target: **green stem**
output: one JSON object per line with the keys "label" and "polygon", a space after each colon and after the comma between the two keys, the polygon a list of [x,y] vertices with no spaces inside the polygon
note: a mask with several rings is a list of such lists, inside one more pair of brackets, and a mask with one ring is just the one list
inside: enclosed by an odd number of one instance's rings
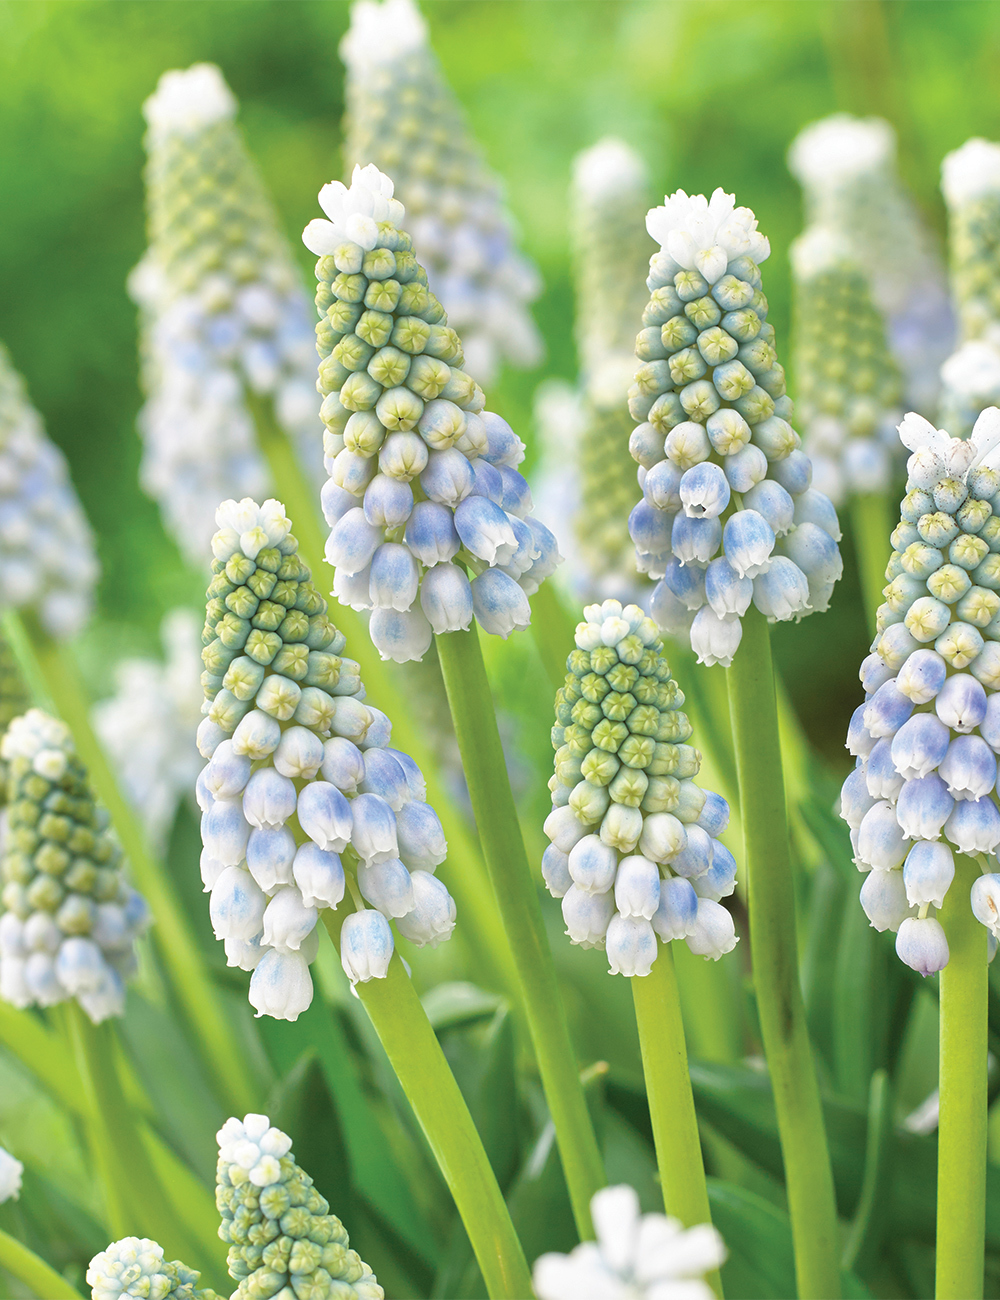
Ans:
{"label": "green stem", "polygon": [[835,1300],[840,1295],[839,1250],[834,1188],[819,1094],[799,982],[794,898],[769,632],[765,618],[752,605],[743,619],[743,639],[729,671],[729,691],[744,827],[753,971],[763,1042],[771,1077],[782,1150],[800,1300]]}
{"label": "green stem", "polygon": [[[530,1274],[510,1216],[472,1117],[398,952],[393,956],[386,978],[370,980],[355,986],[450,1190],[476,1256],[489,1296],[522,1300],[532,1294]],[[351,909],[347,901],[336,913],[325,908],[321,918],[338,948],[340,929]]]}
{"label": "green stem", "polygon": [[[449,846],[449,888],[463,917],[463,924],[479,963],[487,963],[494,983],[511,992],[517,987],[510,953],[499,924],[481,854],[437,776],[437,762],[416,727],[390,666],[382,662],[370,639],[366,623],[353,609],[337,604],[334,620],[347,639],[349,652],[358,662],[369,697],[392,720],[393,744],[410,755],[420,768],[427,786],[427,798],[439,816]],[[320,587],[327,569],[318,491],[307,483],[291,443],[278,425],[270,401],[249,395],[247,400],[256,424],[259,445],[267,461],[275,487],[293,523],[302,554]]]}
{"label": "green stem", "polygon": [[6,616],[16,650],[29,655],[58,715],[69,727],[79,756],[99,797],[108,811],[130,865],[135,885],[144,895],[154,917],[153,938],[176,995],[196,1033],[201,1053],[227,1106],[243,1114],[257,1103],[242,1067],[243,1055],[229,1019],[221,1006],[210,975],[171,881],[149,850],[144,831],[130,802],[124,795],[103,748],[92,727],[87,694],[75,662],[67,647],[47,634],[32,610]]}
{"label": "green stem", "polygon": [[888,539],[893,527],[888,495],[884,493],[853,496],[849,508],[866,619],[870,633],[874,636],[876,631],[876,612],[882,602],[882,594],[886,581],[885,575]]}
{"label": "green stem", "polygon": [[543,665],[552,685],[553,692],[563,685],[566,672],[566,659],[575,646],[575,623],[552,582],[547,580],[530,599],[531,613],[531,633]]}
{"label": "green stem", "polygon": [[606,1181],[600,1152],[587,1108],[544,927],[543,916],[519,826],[475,622],[468,630],[437,636],[438,652],[475,818],[497,902],[518,975],[520,995],[554,1126],[578,1231],[584,1240],[593,1236],[589,1205],[593,1195]]}
{"label": "green stem", "polygon": [[[163,1245],[168,1257],[201,1259],[202,1253],[178,1215],[151,1162],[132,1109],[128,1104],[116,1066],[117,1044],[112,1020],[94,1026],[75,1000],[63,1004],[66,1026],[76,1059],[84,1097],[91,1155],[105,1194],[109,1225],[116,1238],[132,1235],[151,1236]],[[208,1267],[218,1266],[213,1259]]]}
{"label": "green stem", "polygon": [[892,1121],[893,1092],[888,1072],[879,1068],[871,1076],[865,1161],[861,1193],[843,1253],[843,1268],[848,1271],[864,1269],[875,1256],[880,1244],[887,1197],[888,1167],[887,1160],[893,1128]]}
{"label": "green stem", "polygon": [[948,938],[950,960],[940,975],[940,1034],[936,1286],[937,1300],[978,1300],[983,1296],[987,1118],[987,1016],[988,1010],[987,933],[971,912],[969,890],[979,871],[975,863],[956,854],[956,876],[938,916]]}
{"label": "green stem", "polygon": [[[688,1227],[711,1222],[701,1146],[688,1066],[686,1042],[671,944],[658,944],[658,952],[649,975],[630,979],[642,1055],[643,1069],[665,1211]],[[709,1279],[716,1293],[721,1296],[721,1282],[717,1275]]]}
{"label": "green stem", "polygon": [[43,1259],[4,1231],[0,1229],[0,1266],[25,1285],[34,1296],[48,1300],[81,1300],[80,1293],[63,1277]]}
{"label": "green stem", "polygon": [[73,1112],[81,1110],[80,1081],[72,1061],[67,1059],[66,1044],[59,1035],[46,1027],[36,1016],[26,1011],[16,1009],[8,1003],[0,1001],[0,1041],[35,1077],[59,1104]]}

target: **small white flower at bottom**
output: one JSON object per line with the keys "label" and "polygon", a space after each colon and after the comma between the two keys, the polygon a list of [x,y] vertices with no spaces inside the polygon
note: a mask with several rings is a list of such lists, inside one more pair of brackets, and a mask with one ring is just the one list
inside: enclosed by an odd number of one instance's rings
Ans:
{"label": "small white flower at bottom", "polygon": [[598,1242],[584,1242],[567,1255],[551,1252],[536,1260],[532,1278],[538,1300],[710,1300],[714,1293],[703,1275],[722,1264],[727,1252],[719,1233],[708,1223],[685,1230],[678,1220],[654,1213],[641,1216],[638,1197],[633,1188],[624,1185],[602,1189],[590,1202]]}
{"label": "small white flower at bottom", "polygon": [[18,1199],[21,1188],[21,1182],[23,1170],[23,1164],[0,1146],[0,1204],[12,1199]]}

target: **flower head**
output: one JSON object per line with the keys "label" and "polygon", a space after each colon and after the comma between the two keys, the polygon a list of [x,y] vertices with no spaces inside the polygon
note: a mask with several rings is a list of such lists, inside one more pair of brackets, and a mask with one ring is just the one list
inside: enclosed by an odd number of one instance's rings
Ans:
{"label": "flower head", "polygon": [[678,1220],[654,1213],[641,1216],[637,1194],[628,1185],[604,1188],[593,1197],[591,1206],[597,1241],[580,1244],[568,1255],[549,1253],[536,1260],[532,1279],[539,1300],[710,1300],[713,1290],[703,1278],[722,1264],[727,1253],[719,1233],[707,1223],[685,1230]]}
{"label": "flower head", "polygon": [[153,1240],[130,1237],[112,1243],[92,1259],[86,1274],[86,1281],[92,1289],[92,1300],[166,1300],[222,1300],[212,1289],[198,1289],[200,1274],[178,1261],[166,1261],[162,1246]]}

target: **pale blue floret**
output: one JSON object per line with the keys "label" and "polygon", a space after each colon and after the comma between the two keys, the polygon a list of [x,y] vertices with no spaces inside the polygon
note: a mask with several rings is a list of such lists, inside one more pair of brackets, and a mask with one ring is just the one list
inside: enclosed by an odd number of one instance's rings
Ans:
{"label": "pale blue floret", "polygon": [[947,752],[951,737],[947,728],[936,715],[929,713],[920,713],[914,715],[901,726],[891,740],[891,757],[897,771],[906,779],[925,776],[937,768]]}
{"label": "pale blue floret", "polygon": [[374,611],[369,622],[369,632],[381,658],[402,662],[422,658],[431,644],[432,630],[422,611],[412,608],[406,612],[380,608]]}
{"label": "pale blue floret", "polygon": [[916,704],[928,703],[940,690],[945,683],[947,672],[947,665],[942,657],[932,650],[920,649],[911,655],[899,671],[896,686]]}
{"label": "pale blue floret", "polygon": [[617,855],[614,848],[602,841],[599,835],[591,834],[581,839],[569,850],[568,863],[569,875],[578,888],[587,893],[604,894],[613,887],[618,866]]}
{"label": "pale blue floret", "polygon": [[784,621],[808,610],[809,602],[809,589],[807,577],[793,561],[782,556],[776,556],[770,560],[767,570],[756,576],[753,583],[753,602],[759,611],[772,621]]}
{"label": "pale blue floret", "polygon": [[404,537],[406,544],[421,563],[429,567],[453,559],[461,547],[461,541],[456,530],[452,512],[445,506],[429,501],[423,501],[416,504],[406,526]]}
{"label": "pale blue floret", "polygon": [[643,917],[625,916],[619,912],[612,917],[606,933],[606,948],[610,973],[641,977],[648,974],[657,955],[656,935],[649,920]]}
{"label": "pale blue floret", "polygon": [[937,840],[955,805],[955,801],[941,777],[935,771],[925,776],[905,781],[900,792],[896,808],[896,815],[903,834],[909,839]]}
{"label": "pale blue floret", "polygon": [[914,910],[907,899],[902,871],[876,871],[872,870],[865,878],[860,891],[861,904],[873,928],[881,932],[888,930],[896,932],[905,918],[914,914]]}
{"label": "pale blue floret", "polygon": [[947,679],[935,698],[935,710],[938,716],[947,726],[960,733],[968,733],[979,726],[986,714],[987,698],[985,689],[979,681],[968,673],[957,673]]}
{"label": "pale blue floret", "polygon": [[277,1019],[295,1020],[312,1002],[313,986],[307,960],[300,952],[271,949],[266,951],[253,970],[247,998],[255,1008],[258,1017],[265,1014]]}
{"label": "pale blue floret", "polygon": [[588,949],[602,944],[615,911],[614,899],[611,892],[601,894],[587,893],[574,883],[562,898],[562,912],[567,934],[573,942]]}
{"label": "pale blue floret", "polygon": [[1000,751],[1000,693],[989,695],[985,715],[979,726],[980,733],[994,751]]}
{"label": "pale blue floret", "polygon": [[301,893],[303,902],[306,906],[336,908],[344,896],[345,888],[345,875],[340,857],[336,853],[322,850],[318,845],[311,841],[302,845],[297,849],[292,867],[294,882]]}
{"label": "pale blue floret", "polygon": [[[290,887],[278,888],[272,895],[264,913],[262,943],[267,946],[299,952],[314,931],[318,917],[318,909],[305,902],[297,887],[292,883]],[[315,936],[311,942],[318,942]]]}
{"label": "pale blue floret", "polygon": [[974,800],[957,801],[944,829],[946,837],[964,854],[992,853],[1000,843],[1000,812],[990,798],[985,797]]}
{"label": "pale blue floret", "polygon": [[739,451],[725,458],[724,472],[732,490],[741,493],[747,492],[764,479],[768,472],[768,463],[766,457],[759,447],[752,444],[748,444]]}
{"label": "pale blue floret", "polygon": [[[712,566],[705,571],[695,564],[685,563],[674,554],[668,561],[664,569],[663,581],[666,586],[685,607],[692,611],[699,609],[704,605],[707,593],[707,575]],[[719,563],[713,560],[712,564]]]}
{"label": "pale blue floret", "polygon": [[690,881],[682,877],[675,876],[661,881],[659,906],[652,920],[653,927],[664,942],[686,938],[693,933],[697,915],[698,897]]}
{"label": "pale blue floret", "polygon": [[[812,465],[808,454],[799,449],[794,449],[782,460],[772,463],[769,467],[769,477],[794,497],[800,497],[809,490],[812,479]],[[839,533],[836,522],[836,512],[829,498],[818,492],[814,495],[829,506],[834,529]],[[830,513],[826,517],[830,522]],[[796,523],[804,521],[796,519]]]}
{"label": "pale blue floret", "polygon": [[846,743],[846,747],[852,756],[859,758],[867,757],[876,743],[875,738],[869,735],[864,725],[864,712],[867,704],[862,704],[857,707],[852,715],[849,725]]}
{"label": "pale blue floret", "polygon": [[462,500],[475,490],[477,478],[471,463],[460,451],[453,449],[430,452],[427,466],[420,475],[420,484],[428,499],[454,510]]}
{"label": "pale blue floret", "polygon": [[892,760],[891,743],[887,738],[882,738],[875,745],[868,757],[865,774],[868,792],[876,800],[884,799],[892,801],[896,800],[903,785],[903,778],[896,769]]}
{"label": "pale blue floret", "polygon": [[865,706],[863,715],[865,727],[873,737],[892,736],[910,716],[914,707],[913,701],[899,691],[894,681],[890,680],[883,684],[875,693]]}
{"label": "pale blue floret", "polygon": [[670,548],[682,564],[707,564],[717,550],[722,537],[722,527],[718,518],[692,518],[684,514],[678,514],[674,518],[670,539]]}
{"label": "pale blue floret", "polygon": [[255,827],[279,827],[295,812],[297,795],[293,781],[277,772],[272,766],[259,768],[250,778],[243,795],[243,813],[248,822]]}
{"label": "pale blue floret", "polygon": [[[840,541],[841,533],[834,505],[826,495],[811,487],[796,498],[794,517],[796,525],[811,522],[824,529],[836,541]],[[780,479],[781,475],[777,473],[783,461],[771,466],[771,472]],[[783,482],[787,490],[792,491],[787,482]]]}
{"label": "pale blue floret", "polygon": [[[382,528],[396,528],[408,522],[414,508],[413,490],[409,483],[378,473],[365,490],[363,509],[366,520],[372,525]],[[357,500],[349,494],[344,493],[351,503],[351,509]]]}
{"label": "pale blue floret", "polygon": [[[426,797],[426,782],[418,765],[409,755],[404,752],[387,746],[391,735],[386,735],[382,745],[373,748],[382,748],[392,757],[402,770],[407,786],[409,799],[423,801]],[[368,743],[368,735],[365,739],[366,751],[372,748]],[[374,713],[378,713],[369,706],[370,710]],[[372,728],[368,728],[370,736]],[[386,719],[387,725],[390,720]]]}
{"label": "pale blue floret", "polygon": [[365,776],[359,786],[360,792],[375,794],[383,798],[396,814],[410,797],[409,785],[402,767],[393,754],[383,748],[376,748],[366,752],[365,759]]}
{"label": "pale blue floret", "polygon": [[725,832],[728,826],[730,818],[730,809],[727,801],[720,795],[713,791],[706,791],[704,804],[696,824],[707,832],[714,839]]}
{"label": "pale blue floret", "polygon": [[838,580],[842,572],[842,560],[837,545],[829,534],[815,524],[803,523],[792,531],[782,544],[787,556],[813,581],[826,582]]}
{"label": "pale blue floret", "polygon": [[867,866],[880,870],[891,870],[901,865],[906,853],[906,843],[893,806],[886,801],[879,801],[865,814],[858,832],[856,862],[863,868]]}
{"label": "pale blue floret", "polygon": [[502,496],[501,505],[509,514],[526,521],[533,508],[533,504],[530,486],[526,478],[514,466],[500,465],[499,470],[502,482]]}
{"label": "pale blue floret", "polygon": [[993,873],[978,877],[971,888],[971,904],[974,915],[988,929],[991,937],[995,939],[1000,929],[1000,875]]}
{"label": "pale blue floret", "polygon": [[359,866],[357,874],[359,888],[365,900],[390,920],[404,916],[415,906],[410,873],[399,859],[391,858],[370,866]]}
{"label": "pale blue floret", "polygon": [[[777,482],[769,478],[758,483],[742,496],[744,505],[760,514],[766,521],[777,538],[783,537],[793,526],[794,503],[788,491]],[[835,548],[835,544],[828,538],[831,545]]]}
{"label": "pale blue floret", "polygon": [[866,813],[878,800],[869,793],[864,766],[858,766],[849,774],[842,787],[840,799],[840,814],[852,830],[858,830]]}
{"label": "pale blue floret", "polygon": [[375,794],[359,794],[350,806],[353,814],[353,832],[351,838],[352,846],[366,865],[372,865],[398,857],[395,815],[387,803]]}
{"label": "pale blue floret", "polygon": [[630,514],[628,524],[630,535],[640,556],[665,556],[671,551],[671,535],[675,516],[665,511],[657,510],[644,498],[636,504]]}
{"label": "pale blue floret", "polygon": [[953,854],[949,846],[942,841],[916,843],[909,852],[903,866],[903,879],[907,901],[911,905],[920,906],[926,904],[941,907],[955,874]]}
{"label": "pale blue floret", "polygon": [[363,752],[371,748],[385,747],[390,743],[392,726],[391,721],[385,713],[369,704],[365,704],[368,717],[368,726],[362,737],[358,741],[358,746]]}
{"label": "pale blue floret", "polygon": [[872,652],[863,660],[859,673],[859,677],[866,695],[870,695],[893,676],[892,670],[886,666],[877,653]]}
{"label": "pale blue floret", "polygon": [[473,602],[470,582],[465,572],[456,565],[449,563],[439,563],[425,573],[420,590],[420,606],[435,635],[467,629],[473,617]]}
{"label": "pale blue floret", "polygon": [[392,931],[386,918],[376,910],[366,909],[352,914],[345,919],[341,932],[341,960],[344,971],[352,983],[365,982],[372,978],[385,978],[392,957],[394,945]]}
{"label": "pale blue floret", "polygon": [[447,845],[440,821],[434,809],[426,802],[412,801],[404,804],[396,816],[396,826],[399,857],[411,871],[420,870],[431,872],[446,858]]}
{"label": "pale blue floret", "polygon": [[[752,579],[739,575],[724,556],[711,561],[704,572],[705,597],[718,618],[741,617],[750,606],[754,590]],[[693,575],[699,571],[686,566],[685,571]],[[665,573],[664,580],[669,582]]]}
{"label": "pale blue floret", "polygon": [[59,1001],[63,999],[66,991],[75,996],[84,991],[98,986],[105,978],[110,969],[97,943],[90,939],[79,936],[71,936],[60,943],[54,965],[47,961],[44,978],[33,990],[37,996],[44,993],[44,985],[49,985],[53,976],[63,988],[58,997],[48,1001]]}
{"label": "pale blue floret", "polygon": [[352,834],[356,831],[360,797],[351,803],[335,785],[326,781],[313,781],[304,787],[298,797],[297,815],[300,827],[321,849],[338,853],[342,852],[352,840]]}
{"label": "pale blue floret", "polygon": [[726,522],[723,533],[723,546],[726,557],[741,577],[755,578],[767,569],[775,542],[774,532],[764,518],[755,510],[741,510],[732,515]]}
{"label": "pale blue floret", "polygon": [[712,864],[714,842],[707,832],[695,824],[686,826],[686,841],[683,849],[672,858],[670,864],[672,869],[676,874],[690,879],[699,875],[708,870]]}
{"label": "pale blue floret", "polygon": [[487,498],[495,504],[502,507],[503,497],[503,479],[500,471],[487,460],[480,458],[469,463],[473,486],[472,491],[476,494]]}
{"label": "pale blue floret", "polygon": [[714,463],[705,461],[685,471],[679,484],[679,496],[685,514],[694,518],[718,518],[729,505],[731,491],[722,468]]}
{"label": "pale blue floret", "polygon": [[325,557],[328,563],[349,575],[355,574],[368,567],[376,551],[383,542],[383,530],[367,522],[362,506],[355,506],[344,515],[331,530],[325,548]]}
{"label": "pale blue floret", "polygon": [[225,869],[219,876],[211,892],[210,903],[210,916],[216,939],[235,939],[249,941],[261,933],[263,917],[267,902],[266,896],[249,872],[240,867],[233,866]]}
{"label": "pale blue floret", "polygon": [[265,891],[272,891],[277,885],[293,883],[292,866],[296,850],[295,840],[289,829],[283,826],[271,829],[255,828],[251,831],[246,850],[246,864],[258,885]]}
{"label": "pale blue floret", "polygon": [[217,747],[208,766],[204,771],[204,785],[214,799],[234,799],[242,792],[250,777],[251,771],[251,761],[247,756],[234,752],[232,740],[226,740]]}
{"label": "pale blue floret", "polygon": [[900,925],[895,945],[897,954],[903,962],[925,977],[944,968],[948,964],[949,952],[946,936],[940,923],[932,917],[921,918],[907,917]]}
{"label": "pale blue floret", "polygon": [[236,866],[243,860],[251,828],[244,816],[240,802],[218,801],[202,816],[201,823],[202,842],[212,857],[226,866]]}
{"label": "pale blue floret", "polygon": [[683,471],[669,460],[665,459],[660,461],[645,474],[642,485],[644,495],[649,505],[660,511],[678,511],[681,507],[680,484],[685,475],[692,471]]}
{"label": "pale blue floret", "polygon": [[731,896],[735,889],[737,869],[737,862],[728,849],[717,840],[713,840],[713,849],[712,862],[707,872],[691,881],[698,896],[718,902],[723,898]]}
{"label": "pale blue floret", "polygon": [[259,760],[272,753],[278,746],[281,736],[281,728],[277,720],[259,709],[253,709],[243,717],[237,725],[232,737],[235,751],[245,754],[253,760]]}
{"label": "pale blue floret", "polygon": [[427,871],[413,871],[412,876],[414,907],[406,916],[396,919],[397,928],[403,936],[418,946],[436,947],[439,943],[449,937],[455,925],[456,907],[445,886]]}
{"label": "pale blue floret", "polygon": [[660,877],[656,864],[641,855],[631,855],[622,859],[618,865],[617,874],[614,878],[614,894],[616,907],[622,917],[639,917],[648,921],[655,913],[659,905],[660,887]]}
{"label": "pale blue floret", "polygon": [[341,737],[334,737],[325,742],[323,762],[321,768],[323,778],[348,795],[355,793],[360,782],[364,777],[365,765],[361,750],[350,741]]}
{"label": "pale blue floret", "polygon": [[952,740],[947,753],[939,768],[939,774],[946,783],[950,794],[957,800],[977,799],[990,794],[997,782],[997,766],[996,757],[981,737],[963,734]]}
{"label": "pale blue floret", "polygon": [[505,638],[515,631],[528,626],[530,622],[530,607],[524,590],[508,575],[495,568],[487,569],[472,581],[471,586],[475,618],[486,632]]}
{"label": "pale blue floret", "polygon": [[491,565],[508,563],[517,548],[517,542],[510,520],[501,508],[486,497],[478,495],[470,495],[459,504],[454,513],[455,528],[463,544],[470,553]]}
{"label": "pale blue floret", "polygon": [[569,871],[569,856],[553,844],[549,844],[543,853],[541,867],[543,878],[549,893],[555,898],[561,899],[574,883]]}
{"label": "pale blue floret", "polygon": [[416,596],[419,583],[419,572],[417,563],[407,547],[398,543],[386,542],[379,546],[371,561],[369,588],[370,598],[375,608],[392,609],[403,612],[410,609]]}

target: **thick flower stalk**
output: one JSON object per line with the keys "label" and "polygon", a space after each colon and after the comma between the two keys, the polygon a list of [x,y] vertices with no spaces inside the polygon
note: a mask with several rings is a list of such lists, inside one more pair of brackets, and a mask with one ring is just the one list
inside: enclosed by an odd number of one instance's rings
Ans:
{"label": "thick flower stalk", "polygon": [[63,640],[78,633],[91,612],[98,569],[92,533],[71,483],[63,455],[49,439],[5,348],[0,344],[0,607],[34,612],[49,635]]}
{"label": "thick flower stalk", "polygon": [[576,296],[575,329],[580,372],[577,391],[571,398],[551,380],[540,388],[535,412],[543,442],[543,464],[536,478],[540,507],[569,555],[569,581],[581,598],[601,598],[639,586],[626,520],[635,492],[635,467],[628,453],[629,418],[625,405],[634,366],[634,340],[647,301],[642,282],[648,265],[649,241],[642,224],[647,205],[647,172],[642,158],[623,142],[610,136],[578,155],[574,161],[570,199]]}
{"label": "thick flower stalk", "polygon": [[342,1300],[383,1300],[384,1292],[368,1265],[350,1247],[348,1235],[338,1217],[329,1213],[329,1203],[317,1192],[309,1175],[295,1161],[290,1137],[271,1125],[266,1115],[248,1114],[242,1122],[231,1117],[219,1132],[216,1201],[222,1220],[220,1236],[229,1243],[228,1263],[231,1276],[239,1283],[231,1300],[255,1300],[259,1297],[280,1294]]}
{"label": "thick flower stalk", "polygon": [[952,294],[959,320],[959,341],[955,350],[942,367],[941,420],[957,436],[967,436],[981,410],[1000,401],[1000,145],[975,137],[945,157],[942,166],[942,189],[949,211],[949,249]]}
{"label": "thick flower stalk", "polygon": [[902,373],[905,401],[915,409],[931,409],[939,391],[938,370],[953,343],[954,324],[941,257],[912,200],[897,174],[895,133],[889,123],[879,118],[860,119],[842,112],[809,125],[797,136],[788,153],[789,167],[804,189],[807,223],[832,229],[848,242],[854,259],[868,276],[874,301],[884,318],[890,346]]}
{"label": "thick flower stalk", "polygon": [[801,618],[826,607],[842,568],[836,512],[826,495],[811,487],[812,466],[791,423],[792,407],[776,352],[758,265],[771,251],[752,212],[718,188],[710,201],[678,191],[647,215],[647,227],[662,249],[650,259],[649,298],[635,348],[640,364],[628,396],[631,416],[640,422],[629,440],[643,495],[628,519],[640,569],[659,579],[650,607],[655,620],[668,635],[688,638],[701,663],[730,665],[742,638],[742,619],[752,603],[770,622]]}
{"label": "thick flower stalk", "polygon": [[799,395],[797,410],[805,445],[813,466],[813,485],[840,507],[852,496],[884,492],[892,485],[893,459],[899,450],[896,428],[901,418],[899,371],[887,345],[884,321],[872,299],[867,275],[854,259],[848,242],[835,230],[814,225],[794,243],[791,254],[795,285],[795,370]]}
{"label": "thick flower stalk", "polygon": [[92,1300],[205,1300],[222,1300],[214,1290],[198,1288],[200,1274],[179,1261],[166,1261],[162,1247],[156,1242],[146,1238],[128,1237],[112,1243],[92,1259],[86,1273],[86,1281],[91,1290]]}
{"label": "thick flower stalk", "polygon": [[391,720],[367,703],[357,664],[343,655],[347,643],[327,617],[327,604],[313,584],[281,504],[271,499],[260,506],[248,499],[219,506],[203,643],[205,714],[197,732],[200,753],[210,760],[198,780],[203,846],[201,869],[216,935],[225,942],[228,964],[253,972],[248,997],[259,1013],[293,1020],[312,1003],[313,989],[309,966],[317,951],[319,912],[338,906],[348,886],[360,909],[345,920],[341,934],[341,963],[352,982],[385,977],[395,947],[390,922],[413,943],[433,946],[451,936],[456,908],[445,886],[433,874],[448,852],[439,819],[425,800],[424,778],[409,756],[390,747]]}
{"label": "thick flower stalk", "polygon": [[575,945],[606,948],[611,974],[648,976],[661,943],[683,938],[694,953],[716,959],[736,946],[732,917],[719,901],[735,891],[737,862],[718,838],[729,822],[727,801],[695,785],[702,755],[689,742],[693,729],[682,709],[685,696],[671,676],[656,625],[639,607],[608,600],[585,608],[564,685],[556,695],[555,774],[549,783],[554,807],[544,826],[550,842],[541,868],[550,893],[561,900],[568,935]]}
{"label": "thick flower stalk", "polygon": [[23,1164],[0,1146],[0,1204],[10,1200],[19,1198],[23,1171]]}
{"label": "thick flower stalk", "polygon": [[325,557],[335,568],[334,595],[354,609],[371,609],[370,634],[382,657],[402,662],[424,657],[433,635],[467,629],[474,618],[486,631],[505,637],[532,621],[528,598],[560,562],[553,534],[533,517],[529,485],[516,468],[524,456],[524,445],[501,417],[485,410],[483,390],[462,367],[462,345],[413,254],[411,237],[399,228],[405,216],[390,179],[372,165],[355,168],[350,189],[335,181],[321,190],[320,201],[329,219],[310,222],[303,241],[318,256],[316,305],[321,318],[316,328],[326,463],[330,474],[321,501],[330,530]]}
{"label": "thick flower stalk", "polygon": [[463,338],[468,370],[482,384],[492,383],[502,361],[521,367],[534,367],[542,356],[542,342],[528,307],[542,287],[535,267],[517,250],[513,220],[503,204],[501,182],[488,166],[428,42],[427,26],[413,0],[359,0],[351,9],[351,25],[339,48],[347,70],[344,158],[347,165],[372,163],[392,178],[399,198],[410,212],[412,237],[426,259],[431,285]]}
{"label": "thick flower stalk", "polygon": [[125,659],[115,667],[117,694],[93,707],[94,728],[115,764],[122,787],[143,822],[151,843],[162,852],[166,844],[181,798],[192,789],[202,764],[193,738],[203,698],[198,673],[200,644],[198,624],[190,611],[178,608],[166,616],[161,631],[166,662],[143,658]]}
{"label": "thick flower stalk", "polygon": [[205,526],[220,499],[262,494],[269,478],[257,446],[254,417],[247,398],[271,400],[279,423],[296,441],[303,464],[314,476],[319,473],[319,435],[310,314],[290,248],[235,122],[237,104],[217,67],[200,63],[187,70],[166,72],[145,105],[149,248],[129,280],[130,292],[140,307],[142,367],[147,400],[139,421],[144,447],[141,477],[145,490],[158,502],[168,529],[189,559],[202,563],[211,533]]}
{"label": "thick flower stalk", "polygon": [[95,1024],[124,1012],[125,981],[136,970],[135,941],[150,922],[145,900],[127,883],[118,842],[109,828],[107,812],[96,803],[66,726],[36,708],[11,723],[0,743],[0,753],[8,764],[7,833],[3,844],[0,928],[0,997],[18,1007],[49,1006],[74,997]]}
{"label": "thick flower stalk", "polygon": [[605,1188],[593,1197],[591,1208],[598,1241],[581,1243],[567,1255],[552,1252],[538,1258],[533,1269],[533,1284],[538,1300],[713,1300],[715,1293],[706,1278],[724,1262],[727,1253],[720,1234],[707,1223],[685,1229],[678,1220],[654,1213],[641,1215],[638,1196],[632,1188],[624,1185]]}

